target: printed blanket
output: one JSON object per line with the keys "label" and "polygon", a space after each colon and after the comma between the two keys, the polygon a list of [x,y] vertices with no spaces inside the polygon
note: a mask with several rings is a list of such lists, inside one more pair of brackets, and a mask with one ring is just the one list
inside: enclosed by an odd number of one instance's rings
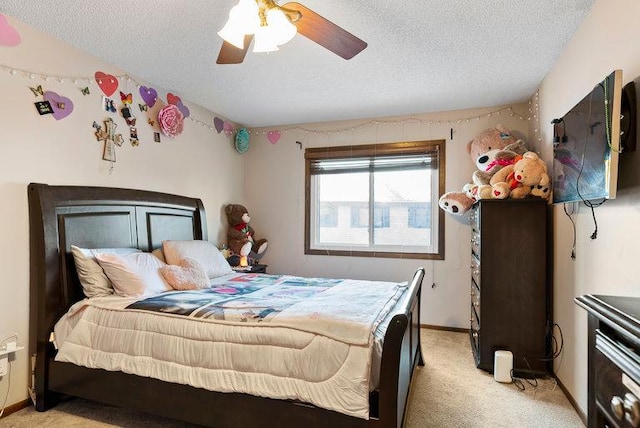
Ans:
{"label": "printed blanket", "polygon": [[406,283],[318,278],[310,278],[281,275],[251,274],[239,274],[228,277],[207,289],[200,290],[168,292],[131,303],[126,309],[130,309],[165,313],[203,319],[243,323],[256,323],[267,322],[327,336],[346,343],[362,345],[369,343],[371,333],[397,301],[406,287]]}

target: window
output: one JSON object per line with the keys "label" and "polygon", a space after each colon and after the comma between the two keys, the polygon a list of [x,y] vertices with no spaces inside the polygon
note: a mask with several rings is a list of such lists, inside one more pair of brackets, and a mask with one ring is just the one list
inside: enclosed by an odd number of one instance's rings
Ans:
{"label": "window", "polygon": [[368,206],[367,204],[360,203],[358,204],[353,204],[351,207],[351,228],[359,227],[363,227],[367,229],[369,221]]}
{"label": "window", "polygon": [[443,194],[445,147],[444,140],[339,147],[311,148],[305,150],[305,190],[305,254],[383,257],[405,257],[435,259],[444,259],[444,243],[443,212],[438,209],[438,199]]}
{"label": "window", "polygon": [[321,203],[319,208],[320,214],[320,226],[324,228],[333,227],[337,227],[338,224],[337,209],[334,203],[327,202]]}
{"label": "window", "polygon": [[408,207],[408,222],[410,228],[428,228],[430,220],[430,207],[423,205],[417,204],[413,204]]}
{"label": "window", "polygon": [[379,203],[375,203],[374,208],[374,228],[386,228],[390,227],[390,205],[383,205]]}

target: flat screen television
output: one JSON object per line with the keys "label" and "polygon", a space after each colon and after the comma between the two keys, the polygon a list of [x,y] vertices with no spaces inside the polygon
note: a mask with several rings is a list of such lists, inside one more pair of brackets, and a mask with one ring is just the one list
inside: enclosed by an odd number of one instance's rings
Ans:
{"label": "flat screen television", "polygon": [[553,203],[564,203],[580,201],[590,201],[615,198],[616,194],[618,173],[618,159],[620,151],[620,140],[622,85],[622,70],[616,70],[599,83],[583,99],[561,118],[554,120],[554,132],[553,189]]}

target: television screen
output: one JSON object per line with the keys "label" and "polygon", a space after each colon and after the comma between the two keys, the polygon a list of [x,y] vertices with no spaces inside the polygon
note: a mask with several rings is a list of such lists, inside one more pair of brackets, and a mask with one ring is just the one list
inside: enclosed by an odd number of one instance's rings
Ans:
{"label": "television screen", "polygon": [[620,135],[620,109],[622,93],[622,70],[616,70],[595,86],[593,90],[561,118],[554,120],[553,203],[562,203],[615,198],[616,194]]}

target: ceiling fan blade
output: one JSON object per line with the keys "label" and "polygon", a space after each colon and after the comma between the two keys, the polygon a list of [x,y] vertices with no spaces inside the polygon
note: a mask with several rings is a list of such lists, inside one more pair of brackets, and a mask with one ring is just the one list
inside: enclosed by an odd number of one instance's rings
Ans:
{"label": "ceiling fan blade", "polygon": [[297,2],[290,2],[283,5],[282,8],[300,12],[300,18],[294,23],[299,33],[345,59],[350,59],[359,53],[367,47],[367,43],[325,18]]}
{"label": "ceiling fan blade", "polygon": [[253,35],[245,35],[244,44],[244,49],[240,49],[230,43],[223,41],[216,63],[219,64],[237,64],[242,63],[245,57],[251,43],[253,39]]}

